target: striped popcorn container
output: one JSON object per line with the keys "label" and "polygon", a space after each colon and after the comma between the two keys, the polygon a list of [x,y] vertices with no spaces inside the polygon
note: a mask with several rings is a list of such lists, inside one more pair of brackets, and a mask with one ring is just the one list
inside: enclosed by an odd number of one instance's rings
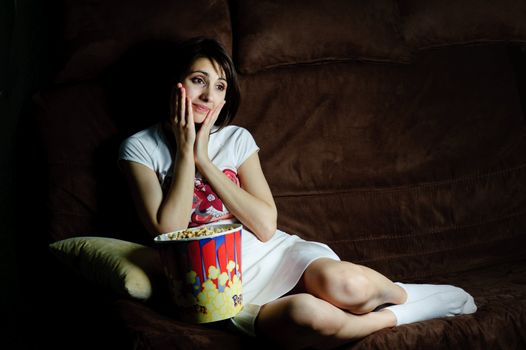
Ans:
{"label": "striped popcorn container", "polygon": [[218,321],[230,318],[240,312],[243,306],[242,287],[242,271],[241,250],[242,224],[230,224],[228,225],[213,225],[167,233],[155,237],[154,241],[159,249],[161,259],[168,282],[172,299],[180,319],[187,322],[196,323],[205,323]]}

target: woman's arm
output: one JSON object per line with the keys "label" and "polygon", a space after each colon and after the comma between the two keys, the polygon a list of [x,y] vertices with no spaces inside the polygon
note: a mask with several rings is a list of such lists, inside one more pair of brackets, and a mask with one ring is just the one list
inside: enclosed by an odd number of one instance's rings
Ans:
{"label": "woman's arm", "polygon": [[229,178],[212,163],[208,156],[208,146],[210,131],[216,121],[223,104],[219,104],[213,112],[208,114],[196,136],[194,148],[194,155],[196,167],[206,179],[228,209],[243,225],[247,227],[262,241],[268,241],[275,234],[277,223],[277,212],[274,200],[267,182],[264,176],[257,153],[253,154],[241,164],[238,170],[238,175],[240,179],[241,187],[236,186]]}
{"label": "woman's arm", "polygon": [[[162,233],[186,228],[191,216],[195,171],[194,158],[188,159],[176,157],[171,185],[164,196],[156,174],[153,170],[139,163],[120,160],[121,168],[126,176],[135,206],[142,223],[153,236]],[[277,211],[271,192],[260,165],[258,154],[254,153],[238,168],[238,175],[240,179],[241,189],[237,186],[211,162],[206,165],[199,167],[201,174],[205,177],[231,213],[244,225],[252,231],[261,241],[268,241],[276,231]]]}
{"label": "woman's arm", "polygon": [[120,165],[125,175],[130,188],[135,207],[143,224],[151,235],[155,236],[161,233],[187,228],[192,209],[192,206],[195,171],[193,156],[188,159],[181,157],[177,157],[174,166],[172,181],[168,191],[164,195],[156,174],[153,170],[141,164],[134,162],[121,160]]}
{"label": "woman's arm", "polygon": [[164,194],[157,176],[153,170],[141,164],[127,161],[121,161],[121,165],[129,184],[136,209],[143,224],[152,235],[183,229],[187,228],[192,210],[193,195],[195,172],[194,145],[196,136],[195,127],[190,101],[183,86],[179,83],[173,100],[174,104],[173,116],[167,127],[168,137],[174,137],[176,142],[176,151],[172,168],[172,181],[168,190]]}
{"label": "woman's arm", "polygon": [[229,210],[241,223],[249,229],[262,241],[266,241],[273,237],[276,230],[277,214],[276,207],[270,189],[262,171],[259,159],[258,154],[254,153],[242,164],[238,170],[238,175],[240,179],[241,187],[236,186],[233,182],[210,161],[203,163],[198,166],[199,171],[207,180]]}

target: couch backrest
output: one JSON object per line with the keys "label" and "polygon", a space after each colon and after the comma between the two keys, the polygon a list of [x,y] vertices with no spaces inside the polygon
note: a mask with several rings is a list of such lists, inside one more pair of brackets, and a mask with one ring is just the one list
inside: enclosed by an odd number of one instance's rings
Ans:
{"label": "couch backrest", "polygon": [[[279,209],[279,227],[287,231],[330,244],[345,259],[370,265],[394,278],[417,278],[445,271],[456,271],[525,255],[526,236],[526,124],[517,85],[517,74],[510,60],[510,43],[516,45],[526,40],[525,4],[509,0],[496,6],[473,1],[473,8],[461,7],[454,2],[386,1],[289,1],[237,1],[201,0],[196,2],[168,1],[62,1],[64,25],[60,38],[55,85],[34,95],[33,109],[24,121],[28,127],[36,127],[31,142],[24,142],[25,157],[41,158],[37,179],[25,182],[43,200],[34,207],[39,214],[39,224],[51,241],[78,235],[105,235],[143,242],[148,240],[134,214],[127,191],[116,166],[116,153],[119,142],[128,134],[151,123],[161,111],[145,102],[156,101],[155,85],[163,83],[163,67],[167,67],[166,44],[196,35],[209,35],[222,41],[232,53],[240,72],[243,97],[236,123],[251,130],[261,149],[260,156]],[[466,13],[467,22],[457,13]],[[476,16],[469,15],[476,6]]]}
{"label": "couch backrest", "polygon": [[281,227],[311,239],[322,239],[347,259],[388,271],[388,275],[409,274],[404,277],[472,267],[501,258],[524,254],[524,248],[516,244],[524,241],[526,165],[524,153],[526,146],[525,122],[506,48],[498,46],[479,46],[425,51],[412,64],[400,66],[352,63],[271,71],[244,78],[245,101],[239,117],[254,134],[260,145],[263,164],[278,205]]}

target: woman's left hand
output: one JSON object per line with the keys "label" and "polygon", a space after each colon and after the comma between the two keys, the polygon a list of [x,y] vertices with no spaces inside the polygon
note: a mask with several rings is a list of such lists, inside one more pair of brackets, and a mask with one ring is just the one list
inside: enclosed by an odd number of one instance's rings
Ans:
{"label": "woman's left hand", "polygon": [[208,152],[208,148],[209,138],[211,130],[215,123],[226,101],[221,101],[214,109],[209,111],[202,124],[196,136],[194,147],[194,153],[195,163],[197,167],[205,162],[209,161]]}

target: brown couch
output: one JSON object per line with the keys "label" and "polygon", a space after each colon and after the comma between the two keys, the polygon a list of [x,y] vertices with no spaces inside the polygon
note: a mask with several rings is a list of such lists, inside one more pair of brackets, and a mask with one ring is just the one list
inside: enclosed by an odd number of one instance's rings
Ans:
{"label": "brown couch", "polygon": [[526,1],[379,0],[357,1],[199,0],[194,1],[142,0],[61,0],[53,8],[54,48],[53,83],[35,94],[20,126],[18,175],[21,273],[24,277],[27,305],[34,313],[25,321],[35,348],[210,349],[252,349],[273,346],[262,339],[243,337],[218,327],[182,323],[173,317],[161,277],[153,286],[152,296],[145,301],[123,295],[93,283],[55,258],[47,244],[76,236],[104,236],[151,246],[151,240],[139,225],[116,163],[117,146],[124,137],[154,122],[166,109],[165,89],[173,43],[199,34],[219,39],[231,52],[240,74],[242,101],[235,123],[250,129],[261,149],[260,157],[279,210],[278,225],[282,230],[329,244],[343,259],[369,266],[398,281],[458,284],[473,295],[479,308],[474,315],[437,319],[379,331],[342,349],[526,349]]}

